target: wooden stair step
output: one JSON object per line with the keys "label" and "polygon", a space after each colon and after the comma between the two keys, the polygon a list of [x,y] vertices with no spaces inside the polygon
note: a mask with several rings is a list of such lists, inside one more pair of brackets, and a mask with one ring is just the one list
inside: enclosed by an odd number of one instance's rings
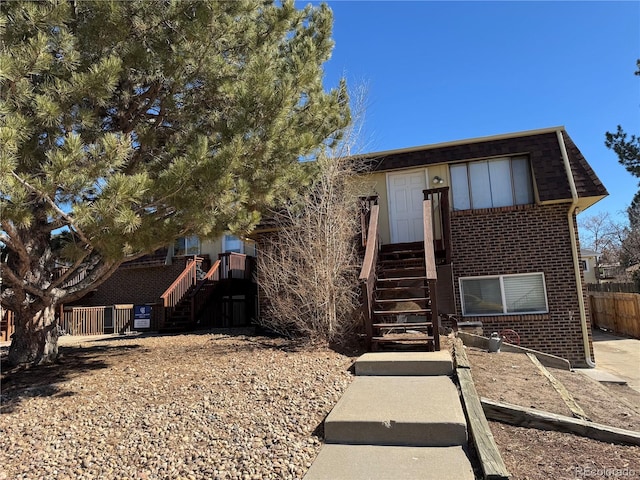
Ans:
{"label": "wooden stair step", "polygon": [[399,249],[424,249],[424,244],[421,240],[416,242],[407,242],[387,244],[382,245],[381,249],[384,251],[393,251]]}
{"label": "wooden stair step", "polygon": [[428,285],[417,285],[415,286],[404,286],[384,287],[380,287],[376,288],[376,292],[395,291],[405,290],[418,289],[428,289]]}
{"label": "wooden stair step", "polygon": [[424,264],[424,257],[410,257],[412,258],[398,259],[386,259],[380,260],[379,258],[378,264],[386,265],[388,264],[409,263],[419,263]]}
{"label": "wooden stair step", "polygon": [[431,312],[431,309],[406,309],[402,310],[380,310],[372,312],[375,315],[389,315],[410,314],[418,314],[427,313]]}
{"label": "wooden stair step", "polygon": [[425,268],[423,264],[418,266],[395,266],[391,268],[387,267],[380,270],[380,273],[399,272],[406,272],[415,271],[424,272]]}
{"label": "wooden stair step", "polygon": [[372,326],[376,328],[403,328],[407,329],[422,328],[430,327],[434,326],[432,322],[419,322],[415,323],[373,323]]}
{"label": "wooden stair step", "polygon": [[420,335],[419,338],[416,334],[412,335],[390,334],[391,335],[377,336],[372,337],[372,341],[379,343],[420,343],[427,342],[431,343],[434,339],[434,337],[430,335]]}
{"label": "wooden stair step", "polygon": [[376,303],[394,303],[411,302],[430,301],[430,298],[418,297],[410,297],[408,298],[404,297],[402,298],[394,298],[384,299],[380,298],[375,300]]}
{"label": "wooden stair step", "polygon": [[426,280],[429,279],[425,276],[416,276],[414,277],[386,277],[378,278],[377,281],[380,282],[404,281]]}

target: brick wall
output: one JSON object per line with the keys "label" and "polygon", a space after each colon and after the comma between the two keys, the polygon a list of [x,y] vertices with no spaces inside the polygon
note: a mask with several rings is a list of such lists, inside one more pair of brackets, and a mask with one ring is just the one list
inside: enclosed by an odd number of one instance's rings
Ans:
{"label": "brick wall", "polygon": [[[582,337],[577,292],[582,286],[576,286],[567,216],[569,203],[544,206],[531,205],[468,211],[453,212],[451,222],[453,247],[454,283],[457,312],[462,313],[458,278],[460,277],[542,272],[545,276],[549,310],[549,314],[468,317],[464,320],[482,320],[485,335],[507,328],[513,329],[520,335],[521,345],[568,359],[573,366],[586,366]],[[577,229],[574,215],[573,229]],[[587,306],[585,292],[581,290]]]}
{"label": "brick wall", "polygon": [[144,304],[158,302],[160,297],[186,267],[186,257],[175,257],[171,266],[131,267],[124,266],[118,269],[113,275],[97,288],[95,292],[74,303],[75,305],[90,306],[105,306],[117,304]]}

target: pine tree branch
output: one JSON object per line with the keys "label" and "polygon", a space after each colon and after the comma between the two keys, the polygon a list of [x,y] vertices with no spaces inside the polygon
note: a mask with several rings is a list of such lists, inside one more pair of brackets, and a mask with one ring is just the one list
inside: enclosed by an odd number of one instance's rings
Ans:
{"label": "pine tree branch", "polygon": [[30,256],[15,227],[9,220],[2,220],[0,223],[2,225],[2,229],[8,233],[3,233],[0,237],[7,247],[18,255],[21,263],[28,267],[30,263]]}
{"label": "pine tree branch", "polygon": [[22,290],[37,298],[41,298],[45,296],[40,288],[34,287],[25,280],[20,278],[6,263],[2,263],[2,270],[3,280],[6,280],[9,285]]}
{"label": "pine tree branch", "polygon": [[13,176],[25,187],[32,192],[43,199],[66,221],[68,225],[80,239],[88,245],[93,244],[84,233],[77,226],[72,218],[62,210],[58,206],[51,198],[31,185],[14,172],[12,172]]}

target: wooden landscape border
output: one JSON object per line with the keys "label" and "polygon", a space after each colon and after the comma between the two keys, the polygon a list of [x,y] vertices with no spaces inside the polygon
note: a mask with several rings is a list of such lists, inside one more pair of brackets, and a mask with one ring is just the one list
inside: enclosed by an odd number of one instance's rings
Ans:
{"label": "wooden landscape border", "polygon": [[632,445],[640,446],[640,432],[632,431],[584,420],[551,413],[501,402],[494,401],[482,398],[481,403],[485,413],[488,418],[520,427],[531,427],[540,429],[557,431],[574,434],[608,443]]}
{"label": "wooden landscape border", "polygon": [[453,345],[454,360],[464,406],[471,434],[481,466],[484,480],[508,480],[510,476],[498,449],[486,418],[470,372],[470,365],[461,339],[455,337]]}

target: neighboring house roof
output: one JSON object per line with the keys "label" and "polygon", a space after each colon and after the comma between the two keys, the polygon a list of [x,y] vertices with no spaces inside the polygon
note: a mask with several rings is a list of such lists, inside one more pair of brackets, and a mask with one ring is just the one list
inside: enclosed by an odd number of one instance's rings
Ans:
{"label": "neighboring house roof", "polygon": [[640,270],[640,264],[635,264],[626,268],[625,271],[628,273],[633,273],[639,270]]}
{"label": "neighboring house roof", "polygon": [[598,255],[599,254],[595,251],[590,249],[581,249],[580,252],[581,257],[597,257]]}
{"label": "neighboring house roof", "polygon": [[527,155],[530,159],[540,202],[550,202],[571,199],[571,191],[565,170],[561,148],[557,133],[561,133],[567,153],[579,198],[594,198],[587,206],[592,204],[609,194],[606,189],[562,126],[545,129],[513,133],[410,148],[372,153],[361,156],[369,162],[371,170],[375,172],[403,169],[433,164],[462,162],[507,156]]}

